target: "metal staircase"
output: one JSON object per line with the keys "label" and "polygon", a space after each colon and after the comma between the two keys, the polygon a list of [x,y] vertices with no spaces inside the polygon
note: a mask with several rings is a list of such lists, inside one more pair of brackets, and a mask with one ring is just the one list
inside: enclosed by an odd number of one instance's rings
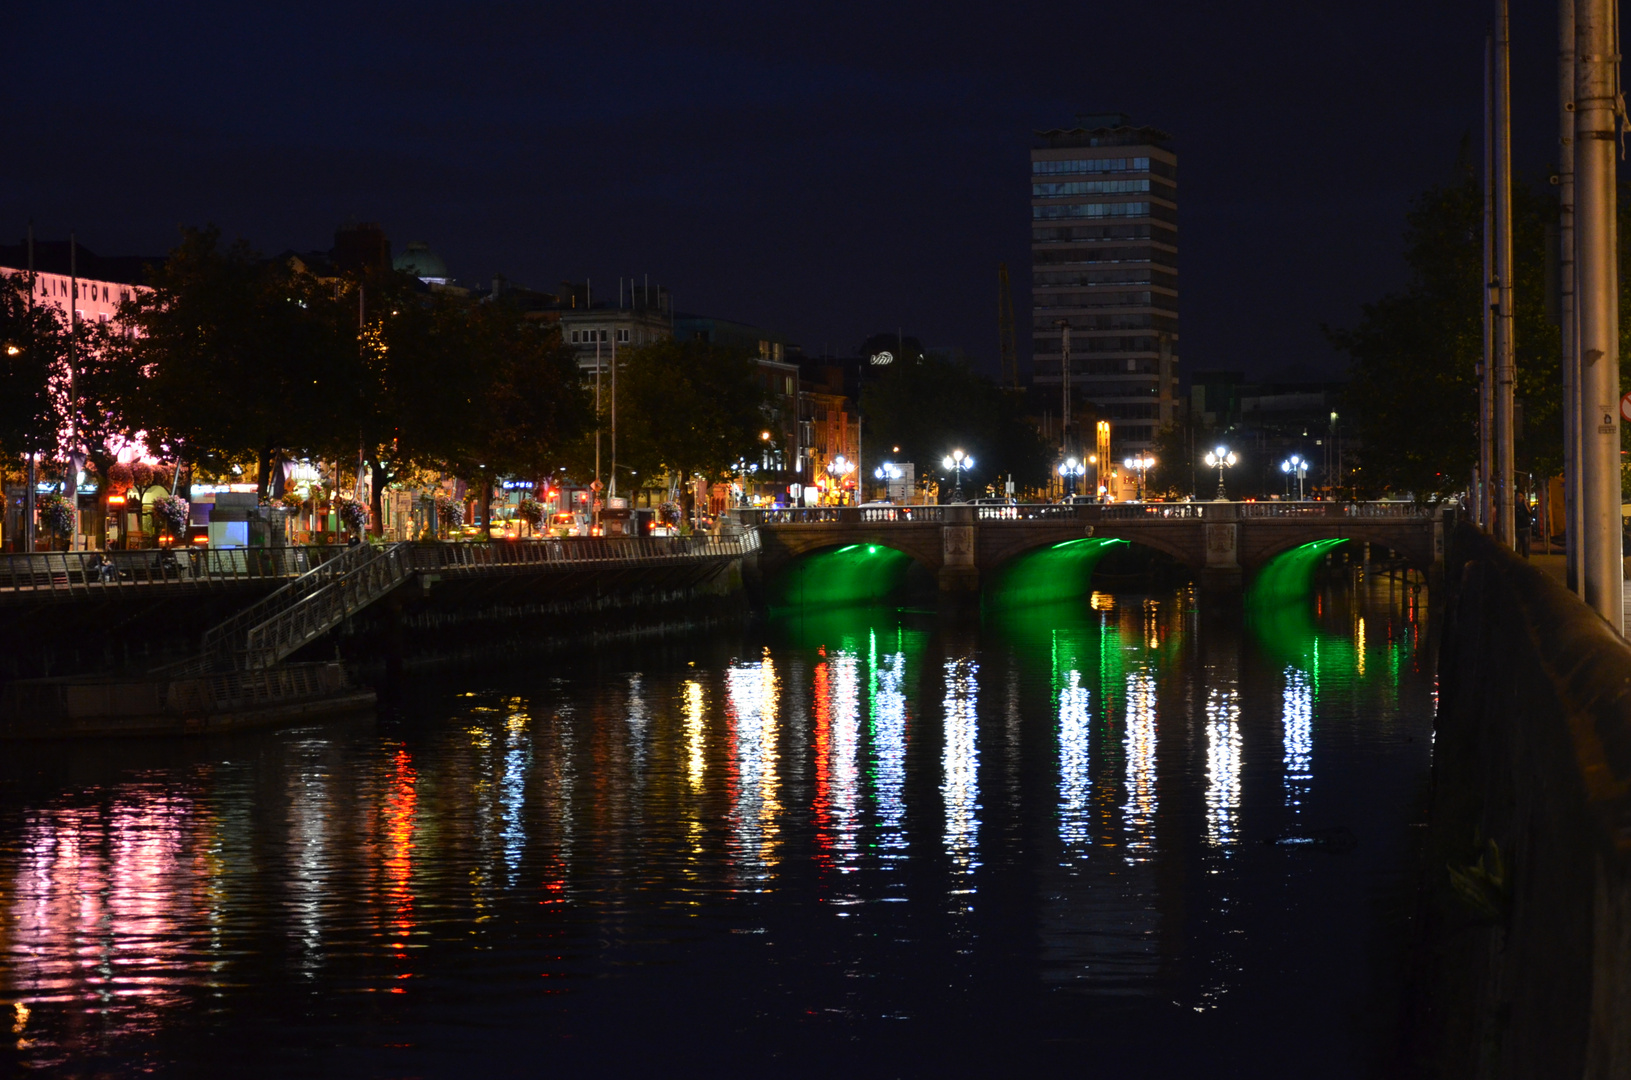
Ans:
{"label": "metal staircase", "polygon": [[383,596],[413,575],[412,544],[399,543],[380,548],[359,546],[319,566],[204,633],[201,656],[183,665],[188,673],[253,670],[271,667]]}

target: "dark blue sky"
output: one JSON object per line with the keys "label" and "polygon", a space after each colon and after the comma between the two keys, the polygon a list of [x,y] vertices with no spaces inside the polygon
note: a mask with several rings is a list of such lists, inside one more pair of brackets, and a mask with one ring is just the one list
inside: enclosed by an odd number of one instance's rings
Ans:
{"label": "dark blue sky", "polygon": [[[353,4],[18,5],[7,14],[8,119],[0,165],[0,238],[20,237],[30,216],[43,238],[69,231],[102,255],[159,252],[174,244],[178,224],[214,223],[265,250],[327,248],[340,220],[380,220],[397,249],[426,239],[465,282],[500,274],[544,289],[569,276],[614,292],[618,275],[646,275],[673,288],[678,307],[777,328],[812,351],[849,348],[873,331],[896,329],[996,362],[996,263],[1013,266],[1022,354],[1028,344],[1028,145],[1033,128],[1069,123],[1075,112],[1119,110],[1171,131],[1180,156],[1181,354],[1186,369],[1337,370],[1319,324],[1352,322],[1361,303],[1403,283],[1400,234],[1410,198],[1451,174],[1460,138],[1481,128],[1481,51],[1489,4],[1394,0],[1362,4],[915,4],[737,5]],[[1514,13],[1516,146],[1519,170],[1543,178],[1555,153],[1555,10],[1520,0]]]}

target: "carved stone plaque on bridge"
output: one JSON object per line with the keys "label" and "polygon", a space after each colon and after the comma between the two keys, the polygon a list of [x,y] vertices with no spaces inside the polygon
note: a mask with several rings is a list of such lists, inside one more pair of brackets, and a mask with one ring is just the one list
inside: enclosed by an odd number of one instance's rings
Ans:
{"label": "carved stone plaque on bridge", "polygon": [[1237,526],[1233,523],[1209,523],[1204,526],[1206,553],[1206,565],[1211,566],[1237,566]]}

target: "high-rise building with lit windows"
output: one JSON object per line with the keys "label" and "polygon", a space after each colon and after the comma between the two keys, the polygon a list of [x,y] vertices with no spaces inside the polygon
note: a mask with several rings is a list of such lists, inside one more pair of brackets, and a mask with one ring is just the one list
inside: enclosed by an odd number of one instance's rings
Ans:
{"label": "high-rise building with lit windows", "polygon": [[1132,126],[1125,114],[1077,115],[1075,128],[1036,131],[1031,157],[1033,382],[1047,402],[1050,388],[1057,403],[1047,411],[1057,417],[1063,410],[1062,388],[1063,322],[1070,327],[1070,384],[1076,448],[1083,447],[1080,405],[1089,402],[1096,417],[1111,420],[1115,454],[1151,448],[1159,428],[1173,421],[1177,396],[1178,324],[1176,161],[1168,133],[1146,126]]}

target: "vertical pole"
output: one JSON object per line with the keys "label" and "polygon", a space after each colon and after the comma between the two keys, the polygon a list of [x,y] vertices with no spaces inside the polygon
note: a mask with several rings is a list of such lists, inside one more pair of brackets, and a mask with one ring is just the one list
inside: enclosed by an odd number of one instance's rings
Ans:
{"label": "vertical pole", "polygon": [[1564,517],[1566,577],[1569,588],[1580,591],[1580,546],[1583,530],[1580,457],[1581,424],[1580,373],[1575,304],[1574,221],[1574,91],[1575,23],[1574,0],[1559,0],[1559,226],[1558,311],[1560,324],[1564,395]]}
{"label": "vertical pole", "polygon": [[1616,633],[1623,633],[1623,583],[1620,494],[1618,295],[1614,142],[1618,89],[1614,0],[1576,0],[1575,184],[1576,300],[1581,368],[1581,497],[1584,522],[1580,557],[1585,601],[1607,620]]}
{"label": "vertical pole", "polygon": [[615,325],[611,332],[611,406],[610,429],[611,470],[608,488],[608,498],[615,497],[617,488],[617,377],[617,333]]}
{"label": "vertical pole", "polygon": [[1485,295],[1483,299],[1483,352],[1480,367],[1480,409],[1479,432],[1480,446],[1478,522],[1483,531],[1492,532],[1494,525],[1493,485],[1494,465],[1493,425],[1494,417],[1493,373],[1495,348],[1493,315],[1494,295],[1494,168],[1493,39],[1486,34],[1485,65],[1485,104],[1483,194],[1483,264]]}
{"label": "vertical pole", "polygon": [[1515,380],[1513,293],[1512,213],[1509,0],[1496,0],[1495,109],[1495,329],[1493,494],[1496,500],[1495,537],[1508,548],[1516,547],[1515,510],[1514,384]]}
{"label": "vertical pole", "polygon": [[[26,488],[24,502],[23,551],[31,553],[36,550],[37,525],[37,453],[35,447],[30,446],[27,456],[26,471]],[[30,220],[27,237],[28,259],[28,279],[30,292],[29,309],[29,343],[31,351],[40,347],[36,337],[33,315],[35,283],[33,228]]]}
{"label": "vertical pole", "polygon": [[70,551],[79,549],[80,514],[78,503],[78,486],[79,480],[76,455],[78,451],[76,389],[78,315],[77,244],[76,234],[70,232],[70,273],[70,331],[68,343],[68,367],[66,383],[68,418],[68,460],[66,465],[69,476],[64,487],[73,516],[67,545]]}
{"label": "vertical pole", "polygon": [[602,415],[601,394],[601,361],[598,331],[591,331],[595,336],[595,484],[591,494],[592,535],[599,524],[599,515],[598,510],[601,494],[601,419]]}

